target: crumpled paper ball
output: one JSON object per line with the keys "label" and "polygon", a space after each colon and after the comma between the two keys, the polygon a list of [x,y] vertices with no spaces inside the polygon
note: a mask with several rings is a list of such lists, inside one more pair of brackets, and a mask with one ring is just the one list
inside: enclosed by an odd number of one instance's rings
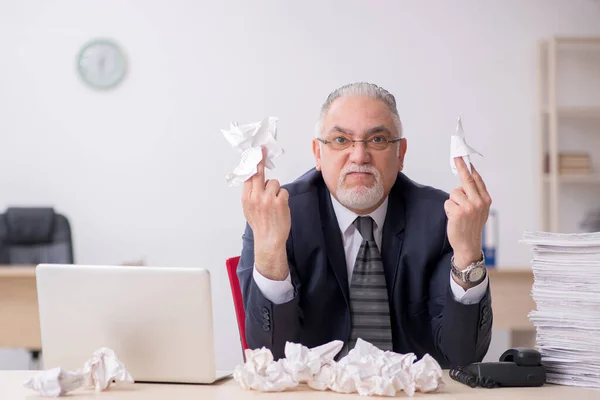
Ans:
{"label": "crumpled paper ball", "polygon": [[243,367],[238,366],[234,369],[233,376],[236,381],[245,389],[250,389],[268,392],[279,392],[297,386],[299,383],[293,380],[290,373],[284,369],[281,360],[275,362],[271,351],[263,347],[264,348],[254,350],[246,349],[245,352],[246,362]]}
{"label": "crumpled paper ball", "polygon": [[434,358],[427,354],[420,360],[415,363],[416,357],[413,353],[401,354],[381,350],[360,338],[353,349],[337,363],[334,358],[343,347],[343,341],[334,341],[311,349],[296,343],[287,342],[285,348],[285,357],[275,362],[270,350],[264,348],[245,351],[246,363],[235,368],[233,377],[245,389],[261,391],[283,391],[305,383],[311,388],[317,390],[330,390],[341,393],[356,393],[366,396],[395,396],[400,390],[412,397],[417,390],[424,393],[436,391],[444,385],[441,367]]}
{"label": "crumpled paper ball", "polygon": [[115,352],[108,348],[100,348],[94,352],[92,356],[84,365],[82,370],[86,377],[86,387],[93,387],[97,392],[106,390],[114,380],[125,382],[132,382],[134,381],[130,373],[126,370],[124,365],[118,358]]}
{"label": "crumpled paper ball", "polygon": [[85,374],[78,372],[66,371],[59,367],[41,371],[41,372],[27,380],[24,384],[25,387],[38,392],[43,396],[50,397],[58,397],[83,386],[85,382],[86,378]]}
{"label": "crumpled paper ball", "polygon": [[467,144],[462,124],[461,118],[459,115],[455,132],[451,137],[450,156],[450,164],[453,174],[458,175],[458,171],[455,164],[455,158],[462,157],[470,173],[471,173],[471,165],[470,156],[475,154],[482,156],[479,152]]}
{"label": "crumpled paper ball", "polygon": [[339,341],[334,341],[311,349],[296,343],[287,342],[285,349],[285,358],[280,360],[285,370],[289,372],[293,381],[298,382],[307,382],[309,386],[317,388],[322,386],[330,380],[330,372],[324,371],[324,367],[330,367],[336,363],[334,359],[336,355],[343,347],[343,342]]}
{"label": "crumpled paper ball", "polygon": [[274,117],[270,117],[261,121],[244,124],[239,124],[236,122],[232,122],[229,129],[220,129],[227,140],[240,154],[241,160],[237,167],[230,173],[226,177],[226,182],[231,186],[237,186],[253,176],[258,172],[257,166],[263,158],[261,146],[266,148],[266,153],[265,168],[272,169],[275,167],[274,160],[283,154],[284,150],[277,144],[277,123],[278,119]]}
{"label": "crumpled paper ball", "polygon": [[114,351],[108,348],[100,348],[94,352],[91,358],[85,362],[83,367],[76,371],[68,371],[58,367],[45,370],[40,372],[25,382],[23,386],[36,391],[41,395],[47,397],[58,397],[80,388],[94,388],[96,392],[107,390],[112,382],[116,380],[126,382],[134,382],[133,378],[119,359]]}

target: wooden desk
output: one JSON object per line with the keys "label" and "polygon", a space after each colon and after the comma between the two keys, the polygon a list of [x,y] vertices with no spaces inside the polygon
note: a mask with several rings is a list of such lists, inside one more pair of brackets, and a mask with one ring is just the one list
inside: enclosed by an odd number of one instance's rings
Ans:
{"label": "wooden desk", "polygon": [[[41,349],[41,342],[35,274],[34,266],[0,266],[0,322],[0,348],[6,347],[34,349]],[[492,296],[492,307],[494,315],[493,329],[508,329],[513,336],[512,345],[525,345],[530,346],[535,333],[534,328],[527,316],[530,311],[536,308],[530,294],[533,281],[533,276],[530,270],[489,269],[489,273]]]}
{"label": "wooden desk", "polygon": [[0,348],[24,348],[32,350],[41,350],[41,341],[35,271],[34,266],[0,266]]}
{"label": "wooden desk", "polygon": [[533,283],[533,274],[531,270],[519,269],[488,269],[489,274],[491,295],[492,299],[493,321],[493,329],[507,329],[510,333],[510,347],[534,347],[535,343],[535,328],[528,318],[528,314],[537,307],[531,296],[531,290]]}
{"label": "wooden desk", "polygon": [[[279,393],[265,393],[244,390],[231,378],[212,385],[139,384],[121,384],[111,387],[108,391],[97,394],[92,390],[80,389],[70,392],[70,398],[83,400],[90,399],[122,400],[185,399],[201,399],[205,400],[220,399],[254,399],[258,398],[298,400],[311,399],[336,399],[340,400],[366,398],[357,394],[341,394],[329,391],[315,391],[303,385],[293,390]],[[566,386],[550,385],[534,388],[520,388],[474,389],[456,382],[449,378],[446,370],[445,380],[446,384],[439,392],[424,394],[417,392],[414,397],[425,399],[511,399],[536,399],[540,398],[545,400],[575,398],[579,400],[596,399],[600,398],[600,390]],[[22,386],[23,382],[35,373],[31,371],[0,371],[0,399],[22,400],[38,398],[37,393]],[[396,397],[409,398],[403,393],[399,393]],[[384,399],[385,397],[374,396],[373,399]]]}
{"label": "wooden desk", "polygon": [[531,290],[533,283],[533,274],[531,270],[518,270],[504,269],[500,270],[492,269],[488,269],[492,299],[492,305],[494,321],[494,328],[502,329],[529,330],[535,328],[528,318],[529,312],[535,309],[535,303],[531,296]]}

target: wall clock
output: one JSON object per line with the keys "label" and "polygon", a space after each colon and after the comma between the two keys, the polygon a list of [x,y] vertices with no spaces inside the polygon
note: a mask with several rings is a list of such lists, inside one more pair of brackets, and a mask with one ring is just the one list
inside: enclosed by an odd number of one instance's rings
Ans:
{"label": "wall clock", "polygon": [[123,51],[117,43],[109,39],[94,39],[83,46],[80,51],[77,58],[77,69],[80,76],[85,83],[94,88],[104,90],[113,88],[119,84],[124,79],[127,69],[127,60]]}

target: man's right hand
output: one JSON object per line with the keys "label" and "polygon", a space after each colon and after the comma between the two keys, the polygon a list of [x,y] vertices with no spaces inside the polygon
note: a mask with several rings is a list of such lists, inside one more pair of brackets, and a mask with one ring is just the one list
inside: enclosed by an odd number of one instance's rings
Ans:
{"label": "man's right hand", "polygon": [[269,180],[265,183],[265,169],[266,149],[262,148],[263,158],[258,165],[256,174],[249,179],[245,181],[242,196],[242,203],[245,217],[253,231],[254,241],[255,266],[260,274],[271,280],[285,280],[289,273],[286,250],[286,244],[291,228],[291,216],[288,202],[289,194],[286,189],[281,189],[278,180]]}

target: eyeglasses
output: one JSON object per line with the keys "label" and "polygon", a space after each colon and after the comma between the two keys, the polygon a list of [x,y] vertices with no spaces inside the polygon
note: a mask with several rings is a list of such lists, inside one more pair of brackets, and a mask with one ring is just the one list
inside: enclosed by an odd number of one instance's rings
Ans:
{"label": "eyeglasses", "polygon": [[338,136],[330,140],[325,140],[320,138],[316,138],[324,144],[330,145],[333,150],[344,150],[352,146],[353,148],[355,143],[365,143],[367,149],[374,150],[384,150],[388,148],[390,144],[400,141],[402,138],[387,139],[387,137],[380,135],[376,135],[367,139],[357,140],[353,140],[345,136]]}

